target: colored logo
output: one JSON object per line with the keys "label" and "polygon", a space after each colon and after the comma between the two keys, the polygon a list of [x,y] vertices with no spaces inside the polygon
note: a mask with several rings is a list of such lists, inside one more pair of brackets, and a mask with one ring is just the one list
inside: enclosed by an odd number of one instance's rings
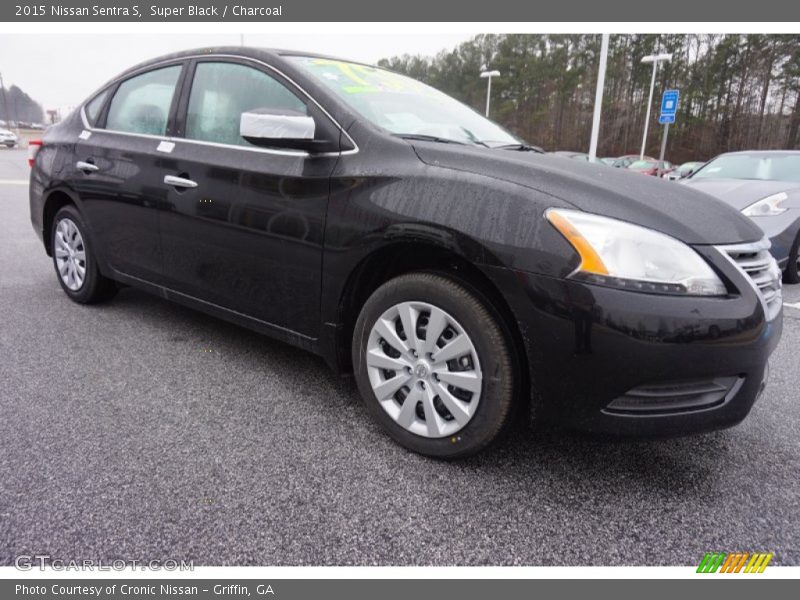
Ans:
{"label": "colored logo", "polygon": [[705,553],[705,555],[697,569],[696,573],[763,573],[769,563],[773,557],[773,553],[751,553],[743,552],[735,553],[715,552]]}

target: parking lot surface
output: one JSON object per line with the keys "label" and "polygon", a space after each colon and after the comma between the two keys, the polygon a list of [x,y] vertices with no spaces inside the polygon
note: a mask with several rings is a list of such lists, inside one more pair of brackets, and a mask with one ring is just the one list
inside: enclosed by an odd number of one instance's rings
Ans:
{"label": "parking lot surface", "polygon": [[19,554],[47,554],[60,559],[187,559],[198,565],[455,565],[693,565],[710,550],[774,552],[773,564],[800,564],[800,286],[785,287],[785,322],[784,337],[772,359],[770,384],[746,421],[734,429],[689,438],[654,441],[610,441],[560,432],[536,433],[521,427],[506,442],[475,459],[446,464],[412,454],[392,443],[365,414],[353,383],[333,374],[315,356],[136,290],[124,289],[110,304],[89,307],[73,304],[59,288],[51,263],[29,224],[25,149],[0,152],[0,471],[0,565],[10,565]]}

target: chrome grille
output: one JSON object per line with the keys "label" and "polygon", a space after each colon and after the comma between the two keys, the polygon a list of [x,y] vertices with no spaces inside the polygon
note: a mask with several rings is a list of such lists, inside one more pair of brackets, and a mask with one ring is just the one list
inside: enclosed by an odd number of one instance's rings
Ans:
{"label": "chrome grille", "polygon": [[779,314],[782,304],[782,285],[781,281],[782,273],[776,261],[769,251],[771,243],[765,238],[758,242],[718,247],[747,277],[759,293],[763,303],[767,319],[771,321]]}

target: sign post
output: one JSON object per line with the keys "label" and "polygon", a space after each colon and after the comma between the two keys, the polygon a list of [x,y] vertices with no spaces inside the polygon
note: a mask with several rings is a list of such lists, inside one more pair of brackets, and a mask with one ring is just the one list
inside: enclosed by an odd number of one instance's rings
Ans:
{"label": "sign post", "polygon": [[657,176],[661,178],[662,174],[667,141],[668,137],[669,125],[675,122],[676,115],[679,97],[679,90],[665,90],[662,96],[661,109],[659,119],[659,123],[664,125],[664,128],[660,153],[657,170]]}

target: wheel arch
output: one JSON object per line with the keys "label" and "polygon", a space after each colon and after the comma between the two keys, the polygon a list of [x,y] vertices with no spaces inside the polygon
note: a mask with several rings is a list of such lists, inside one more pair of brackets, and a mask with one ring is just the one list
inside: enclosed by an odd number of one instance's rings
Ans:
{"label": "wheel arch", "polygon": [[52,242],[50,234],[55,216],[60,209],[68,205],[72,205],[83,215],[80,202],[76,195],[70,191],[62,187],[58,187],[48,191],[45,195],[42,211],[42,227],[43,237],[42,237],[47,255],[52,257]]}
{"label": "wheel arch", "polygon": [[517,388],[520,399],[530,398],[530,372],[526,349],[518,323],[511,308],[497,284],[487,272],[454,248],[439,244],[429,239],[410,238],[393,240],[377,248],[362,258],[351,271],[340,294],[337,308],[336,367],[340,373],[352,373],[350,349],[355,324],[361,309],[369,296],[382,284],[400,275],[413,272],[433,272],[455,280],[475,293],[497,317],[512,342],[512,353],[515,357],[518,376]]}

